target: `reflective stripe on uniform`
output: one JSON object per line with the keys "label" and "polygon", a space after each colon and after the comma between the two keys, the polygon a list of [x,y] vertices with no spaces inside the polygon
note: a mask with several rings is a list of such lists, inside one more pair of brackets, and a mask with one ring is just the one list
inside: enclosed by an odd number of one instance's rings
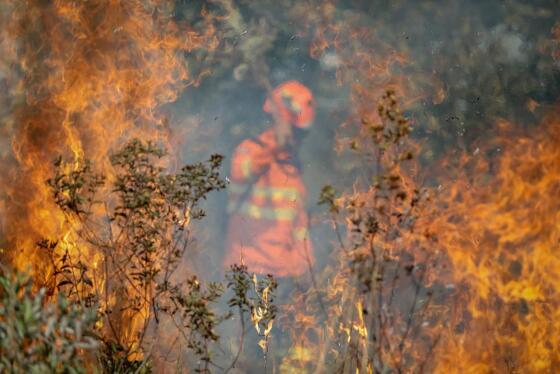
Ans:
{"label": "reflective stripe on uniform", "polygon": [[228,211],[231,213],[237,213],[245,215],[254,218],[258,219],[262,218],[267,219],[281,221],[291,221],[295,218],[296,214],[296,210],[291,208],[282,208],[262,207],[248,202],[244,202],[237,211],[233,212],[237,205],[237,202],[231,200],[228,206]]}
{"label": "reflective stripe on uniform", "polygon": [[241,169],[241,173],[243,178],[247,178],[250,177],[251,173],[251,160],[250,158],[246,158],[241,161],[241,166],[240,164]]}
{"label": "reflective stripe on uniform", "polygon": [[[281,187],[266,187],[254,186],[251,191],[251,195],[258,198],[269,198],[273,201],[294,201],[298,199],[299,195],[297,188]],[[242,194],[249,190],[249,185],[243,184],[232,183],[229,184],[229,189],[232,194]]]}

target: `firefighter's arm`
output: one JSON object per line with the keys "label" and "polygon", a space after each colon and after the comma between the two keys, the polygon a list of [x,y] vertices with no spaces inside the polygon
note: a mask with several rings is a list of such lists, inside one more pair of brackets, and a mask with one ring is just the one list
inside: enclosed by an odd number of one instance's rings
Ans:
{"label": "firefighter's arm", "polygon": [[232,157],[232,164],[231,177],[233,181],[244,183],[252,180],[259,175],[266,171],[274,159],[275,155],[275,150],[271,147],[250,142],[244,142],[236,149]]}

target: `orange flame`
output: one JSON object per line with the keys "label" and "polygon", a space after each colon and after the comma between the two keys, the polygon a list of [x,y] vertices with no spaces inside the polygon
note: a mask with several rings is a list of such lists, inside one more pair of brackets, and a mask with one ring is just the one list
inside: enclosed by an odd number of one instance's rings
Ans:
{"label": "orange flame", "polygon": [[440,216],[434,218],[433,225],[453,264],[453,281],[462,286],[458,293],[455,307],[461,314],[455,323],[463,325],[461,333],[455,330],[456,326],[450,325],[438,353],[438,370],[444,372],[460,372],[477,368],[482,371],[537,372],[549,372],[560,365],[558,311],[560,278],[558,274],[560,259],[556,250],[560,239],[557,196],[559,191],[560,157],[560,117],[557,112],[548,116],[540,126],[531,129],[532,134],[528,135],[514,131],[512,125],[502,121],[498,126],[503,132],[487,152],[497,153],[496,161],[487,161],[481,151],[470,157],[462,157],[460,164],[467,172],[447,187],[442,199],[448,206]]}
{"label": "orange flame", "polygon": [[[440,187],[430,189],[433,206],[421,212],[415,233],[401,235],[395,248],[384,242],[393,253],[399,248],[408,248],[419,261],[438,258],[438,263],[426,273],[425,286],[439,285],[447,290],[444,299],[426,310],[421,330],[435,344],[430,348],[406,340],[404,350],[380,354],[389,365],[410,362],[403,359],[403,351],[414,359],[418,367],[440,373],[455,372],[552,372],[560,366],[558,313],[560,300],[560,258],[557,250],[560,234],[558,223],[558,196],[560,184],[560,111],[546,118],[540,126],[532,129],[533,134],[524,133],[502,120],[496,125],[501,134],[484,146],[480,145],[469,155],[447,158],[436,168],[423,168],[417,163],[407,170],[394,170],[402,179],[409,194],[419,185],[414,177],[424,174],[431,177],[445,169],[450,173],[439,177]],[[407,60],[399,53],[386,53],[388,49],[371,40],[373,33],[351,28],[354,22],[336,22],[330,14],[323,14],[323,20],[310,19],[310,26],[317,28],[310,49],[311,56],[319,59],[332,47],[342,62],[337,75],[341,84],[351,82],[352,116],[342,127],[360,132],[339,140],[338,148],[368,149],[361,141],[369,136],[358,123],[377,123],[376,102],[386,88],[393,88],[404,97],[405,107],[419,97],[403,78],[394,74],[391,67],[395,63],[403,65]],[[285,365],[303,371],[313,367],[317,373],[325,370],[325,354],[336,360],[348,359],[348,351],[365,353],[366,336],[376,333],[366,328],[362,311],[363,300],[356,296],[344,253],[336,252],[340,259],[317,276],[324,299],[330,303],[326,311],[327,322],[322,327],[314,295],[300,296],[290,310],[295,346],[293,355],[288,357]],[[354,190],[349,195],[359,207],[371,204],[371,195],[354,183]],[[398,319],[388,327],[386,340],[393,347],[397,346],[403,321]],[[324,352],[338,335],[344,337],[347,344],[356,343],[353,350]],[[440,103],[445,94],[440,84],[432,101]],[[313,366],[305,357],[317,357],[318,366]],[[348,217],[346,228],[352,229],[352,217]],[[372,368],[356,366],[356,370],[366,371]],[[559,27],[552,31],[557,41]]]}
{"label": "orange flame", "polygon": [[[159,109],[161,105],[175,100],[182,89],[197,82],[198,77],[191,78],[184,54],[202,45],[209,49],[216,47],[213,27],[207,27],[202,35],[172,19],[172,2],[167,0],[131,1],[100,0],[88,2],[59,0],[48,2],[31,0],[23,3],[12,1],[9,27],[0,41],[3,48],[8,41],[10,50],[16,51],[24,78],[21,93],[25,102],[12,116],[14,124],[11,134],[12,154],[3,158],[1,186],[6,193],[5,206],[0,205],[5,220],[3,234],[9,244],[8,254],[15,268],[31,270],[40,283],[50,275],[49,267],[35,244],[41,238],[62,239],[60,245],[76,260],[91,265],[96,277],[94,281],[97,292],[102,293],[106,286],[101,271],[103,256],[73,234],[80,228],[80,222],[70,222],[55,206],[46,180],[53,176],[52,162],[59,155],[70,155],[74,161],[66,168],[78,168],[84,158],[92,160],[95,167],[111,180],[113,172],[108,157],[110,152],[128,139],[136,137],[170,145],[168,124]],[[148,313],[144,304],[143,312],[134,317],[122,332],[122,341],[134,341],[136,328],[144,322]],[[102,310],[118,302],[114,294]]]}

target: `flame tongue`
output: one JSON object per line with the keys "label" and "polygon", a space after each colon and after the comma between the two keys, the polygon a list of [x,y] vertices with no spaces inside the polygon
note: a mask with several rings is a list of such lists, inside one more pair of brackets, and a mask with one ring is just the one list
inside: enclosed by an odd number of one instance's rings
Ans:
{"label": "flame tongue", "polygon": [[200,36],[187,29],[180,31],[163,9],[170,9],[170,1],[135,2],[102,0],[93,2],[61,1],[49,2],[29,1],[24,4],[14,2],[9,30],[12,50],[17,48],[23,74],[23,86],[19,94],[24,97],[25,103],[14,116],[15,126],[12,134],[12,146],[15,162],[4,162],[2,185],[8,196],[5,233],[11,244],[19,249],[15,261],[18,267],[29,265],[40,266],[34,250],[36,240],[41,237],[59,237],[64,233],[63,218],[53,207],[45,182],[52,174],[51,163],[59,154],[71,154],[77,162],[85,156],[106,174],[111,174],[107,154],[126,138],[133,136],[165,142],[165,124],[157,110],[160,104],[174,100],[179,90],[190,82],[186,62],[179,55],[179,51],[189,51],[206,41],[211,36]]}
{"label": "flame tongue", "polygon": [[[8,254],[15,268],[30,270],[40,284],[51,273],[36,244],[42,238],[59,240],[61,250],[66,251],[77,261],[92,265],[95,272],[103,262],[101,254],[78,239],[74,233],[80,230],[81,222],[69,222],[55,205],[46,181],[53,176],[53,162],[58,155],[74,159],[65,168],[77,170],[85,158],[92,160],[96,171],[107,176],[110,187],[113,173],[108,154],[131,137],[157,141],[169,147],[167,125],[159,110],[159,105],[175,100],[179,92],[192,82],[183,54],[201,45],[208,49],[215,45],[212,27],[206,28],[207,35],[199,35],[185,25],[179,26],[171,20],[172,1],[155,1],[101,0],[88,2],[60,0],[49,2],[34,0],[24,2],[14,1],[10,3],[10,23],[0,40],[2,49],[16,51],[23,82],[16,93],[24,103],[12,114],[13,128],[8,134],[11,138],[12,153],[3,157],[0,185],[6,195],[0,208],[5,219],[3,233],[10,248]],[[141,312],[138,319],[129,321],[121,333],[122,341],[135,340],[135,325],[141,324],[144,317]],[[105,287],[104,279],[100,276],[93,280],[100,291]],[[108,304],[119,302],[112,297]]]}
{"label": "flame tongue", "polygon": [[[439,352],[438,369],[445,371],[461,368],[504,371],[513,368],[524,368],[532,373],[558,366],[559,327],[557,322],[560,299],[558,271],[560,260],[557,250],[560,233],[558,224],[560,176],[560,118],[556,112],[547,118],[533,136],[515,134],[505,122],[498,125],[508,135],[498,139],[493,151],[499,150],[498,164],[493,165],[484,160],[484,156],[478,154],[465,160],[464,168],[473,172],[475,177],[465,175],[452,184],[443,200],[447,202],[447,212],[434,220],[433,226],[452,261],[454,269],[454,281],[464,286],[458,294],[458,308],[466,313],[458,317],[458,323],[463,329],[448,332]],[[490,174],[496,174],[496,178],[488,179]]]}

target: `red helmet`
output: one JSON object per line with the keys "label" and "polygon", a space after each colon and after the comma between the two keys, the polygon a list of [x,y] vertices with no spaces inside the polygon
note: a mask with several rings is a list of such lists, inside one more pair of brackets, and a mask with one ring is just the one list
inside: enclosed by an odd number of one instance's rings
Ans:
{"label": "red helmet", "polygon": [[314,110],[315,106],[313,95],[310,89],[298,81],[293,80],[282,83],[273,90],[270,96],[265,101],[263,108],[264,112],[272,113],[274,108],[273,105],[274,104],[282,117],[294,126],[299,128],[306,129],[310,127],[314,119],[315,114]]}

